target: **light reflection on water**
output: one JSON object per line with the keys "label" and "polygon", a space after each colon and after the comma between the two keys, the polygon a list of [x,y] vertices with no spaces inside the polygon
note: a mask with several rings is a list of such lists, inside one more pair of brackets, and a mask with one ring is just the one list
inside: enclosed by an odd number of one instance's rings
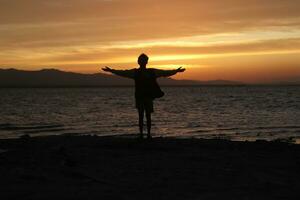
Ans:
{"label": "light reflection on water", "polygon": [[[279,138],[292,138],[299,141],[300,135],[300,87],[265,87],[260,86],[234,87],[230,86],[222,87],[202,86],[204,87],[169,87],[163,88],[166,95],[161,99],[155,101],[155,112],[153,116],[153,134],[157,136],[223,138],[237,140],[249,140],[264,139],[271,140]],[[134,134],[138,133],[137,120],[137,113],[134,106],[133,88],[80,88],[24,89],[0,89],[1,96],[0,103],[0,138],[15,137],[25,134],[35,135],[72,134],[88,134],[105,135]]]}

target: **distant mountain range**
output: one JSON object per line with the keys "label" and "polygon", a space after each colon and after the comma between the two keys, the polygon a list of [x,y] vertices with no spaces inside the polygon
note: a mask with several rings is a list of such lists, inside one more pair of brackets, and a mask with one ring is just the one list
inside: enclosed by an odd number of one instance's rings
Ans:
{"label": "distant mountain range", "polygon": [[273,84],[278,85],[300,85],[300,76],[298,77],[296,77],[285,80],[281,80],[270,82],[268,83],[275,85]]}
{"label": "distant mountain range", "polygon": [[[134,83],[134,81],[129,79],[116,76],[101,73],[89,74],[82,74],[78,73],[61,71],[56,69],[44,69],[37,71],[28,71],[13,69],[0,69],[0,87],[90,87],[113,86],[132,86]],[[184,86],[207,85],[243,85],[243,83],[239,82],[223,80],[201,81],[187,80],[177,80],[170,78],[159,78],[158,81],[162,86]]]}

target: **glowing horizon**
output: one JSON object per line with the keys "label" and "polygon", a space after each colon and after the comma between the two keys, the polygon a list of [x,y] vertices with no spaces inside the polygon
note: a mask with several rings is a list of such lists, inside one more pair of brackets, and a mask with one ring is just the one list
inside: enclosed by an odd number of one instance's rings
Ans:
{"label": "glowing horizon", "polygon": [[300,16],[299,12],[300,2],[295,0],[280,1],[276,0],[264,0],[257,2],[247,2],[240,0],[213,0],[209,2],[196,0],[183,1],[175,0],[146,0],[142,1],[134,0],[92,0],[88,2],[81,0],[55,0],[48,2],[37,0],[29,0],[25,2],[14,0],[2,0],[0,24],[0,68],[15,68],[27,70],[32,70],[46,68],[55,68],[68,71],[91,73],[99,72],[100,67],[106,65],[119,69],[137,67],[136,60],[140,53],[146,53],[150,58],[148,67],[154,67],[168,69],[182,66],[187,68],[187,72],[173,77],[179,79],[209,80],[216,79],[223,79],[247,82],[256,82],[300,77]]}

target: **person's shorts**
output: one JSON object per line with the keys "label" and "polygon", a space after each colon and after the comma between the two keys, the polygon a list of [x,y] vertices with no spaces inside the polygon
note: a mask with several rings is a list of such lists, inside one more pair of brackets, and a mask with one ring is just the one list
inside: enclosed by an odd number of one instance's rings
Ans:
{"label": "person's shorts", "polygon": [[153,105],[153,100],[148,98],[136,98],[136,108],[139,110],[145,110],[146,112],[150,112],[150,113],[154,112]]}

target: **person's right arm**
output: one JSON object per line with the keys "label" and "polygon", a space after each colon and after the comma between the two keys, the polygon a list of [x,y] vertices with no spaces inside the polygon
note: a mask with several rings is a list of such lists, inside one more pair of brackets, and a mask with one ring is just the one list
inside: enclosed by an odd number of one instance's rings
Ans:
{"label": "person's right arm", "polygon": [[165,77],[172,76],[179,72],[184,72],[185,70],[184,68],[180,67],[178,69],[172,70],[168,70],[154,69],[155,76],[158,78],[161,77]]}
{"label": "person's right arm", "polygon": [[109,72],[110,72],[116,75],[128,78],[132,78],[133,80],[134,76],[135,69],[125,70],[120,70],[112,69],[108,67],[105,67],[101,69],[104,71]]}

